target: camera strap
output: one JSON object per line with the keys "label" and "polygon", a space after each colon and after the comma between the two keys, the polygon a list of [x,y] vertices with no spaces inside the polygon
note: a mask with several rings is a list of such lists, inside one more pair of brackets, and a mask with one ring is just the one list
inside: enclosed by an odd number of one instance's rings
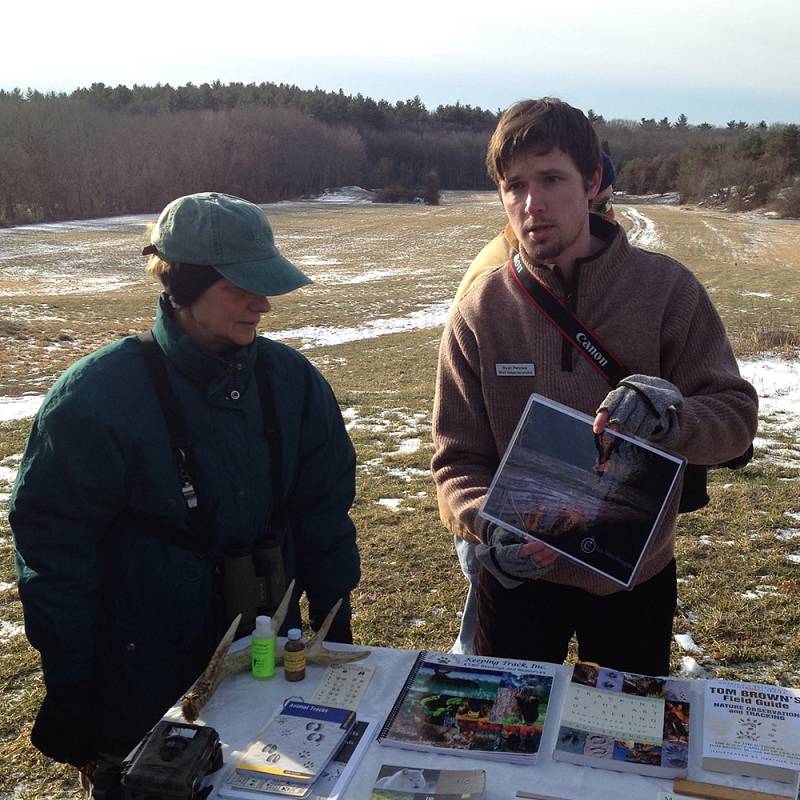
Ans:
{"label": "camera strap", "polygon": [[[632,373],[623,365],[588,326],[565,306],[560,299],[525,268],[518,253],[507,263],[511,278],[526,298],[592,366],[605,380],[612,389],[616,388],[619,382]],[[679,508],[680,514],[697,510],[707,505],[710,499],[707,492],[707,465],[687,464],[684,473],[684,479]]]}
{"label": "camera strap", "polygon": [[[170,383],[164,354],[150,331],[138,335],[146,366],[155,390],[169,434],[172,452],[178,468],[192,536],[182,536],[176,532],[159,530],[156,535],[184,548],[201,553],[209,552],[214,542],[214,536],[207,510],[197,483],[199,472],[193,453],[191,439],[184,425],[178,401]],[[266,365],[260,351],[256,360],[256,377],[261,407],[263,431],[269,448],[272,495],[272,508],[270,522],[262,539],[271,545],[279,545],[286,520],[282,480],[281,437]]]}

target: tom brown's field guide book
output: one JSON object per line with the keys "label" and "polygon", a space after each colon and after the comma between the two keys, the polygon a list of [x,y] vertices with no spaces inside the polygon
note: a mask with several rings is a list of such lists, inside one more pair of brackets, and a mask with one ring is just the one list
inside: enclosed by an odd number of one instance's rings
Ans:
{"label": "tom brown's field guide book", "polygon": [[794,784],[800,772],[800,690],[776,686],[742,682],[709,680],[705,685],[702,748],[703,768],[712,771],[740,774]]}
{"label": "tom brown's field guide book", "polygon": [[679,681],[618,671],[579,661],[574,667],[564,703],[553,758],[572,763],[663,778],[686,777],[688,766],[691,705],[688,695]]}
{"label": "tom brown's field guide book", "polygon": [[484,770],[476,769],[467,769],[463,770],[419,768],[384,764],[380,769],[374,786],[370,795],[370,800],[480,800],[484,797],[486,774]]}
{"label": "tom brown's field guide book", "polygon": [[422,651],[417,658],[378,737],[379,743],[402,748],[530,764],[535,762],[547,716],[556,667],[552,664],[490,657],[449,654]]}
{"label": "tom brown's field guide book", "polygon": [[525,539],[538,539],[574,561],[626,587],[632,584],[639,564],[679,484],[686,460],[643,441],[609,430],[597,436],[592,432],[593,418],[535,394],[529,400],[479,511],[483,517]]}
{"label": "tom brown's field guide book", "polygon": [[299,783],[310,783],[317,778],[348,736],[355,723],[355,711],[296,701],[289,701],[258,735],[257,740],[250,746],[236,766],[238,774],[261,776],[271,776]]}

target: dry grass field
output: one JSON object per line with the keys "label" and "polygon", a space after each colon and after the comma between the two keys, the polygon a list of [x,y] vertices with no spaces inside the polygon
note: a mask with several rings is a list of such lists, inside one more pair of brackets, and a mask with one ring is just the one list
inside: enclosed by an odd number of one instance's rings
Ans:
{"label": "dry grass field", "polygon": [[[305,290],[276,300],[263,330],[304,351],[334,386],[358,454],[358,494],[352,511],[359,533],[364,575],[354,598],[355,639],[366,644],[410,648],[450,649],[466,589],[448,536],[440,525],[430,474],[430,418],[438,342],[450,299],[471,257],[502,227],[502,212],[494,194],[445,194],[441,207],[305,202],[278,204],[267,208],[280,248],[316,280]],[[720,310],[746,374],[752,374],[765,398],[755,460],[745,470],[712,472],[709,507],[681,519],[678,544],[681,607],[674,631],[685,636],[673,645],[673,672],[703,670],[721,676],[800,685],[800,403],[796,397],[800,351],[800,225],[766,221],[759,217],[669,206],[620,204],[617,216],[638,245],[673,255],[696,270]],[[0,422],[0,675],[3,699],[0,720],[0,798],[76,797],[70,772],[43,759],[28,745],[28,733],[42,693],[38,657],[25,640],[12,562],[12,545],[7,516],[9,494],[31,418],[12,419],[15,411],[45,392],[59,373],[76,358],[117,337],[148,328],[157,290],[142,273],[145,218],[132,218],[0,230],[0,411],[8,421]]]}

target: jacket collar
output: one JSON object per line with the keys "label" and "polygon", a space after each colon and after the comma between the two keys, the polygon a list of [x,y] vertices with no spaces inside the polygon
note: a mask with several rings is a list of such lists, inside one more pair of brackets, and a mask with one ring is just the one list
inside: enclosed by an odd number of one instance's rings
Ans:
{"label": "jacket collar", "polygon": [[205,351],[188,335],[184,332],[174,316],[172,307],[165,292],[159,298],[153,330],[154,337],[169,361],[183,374],[195,383],[210,386],[226,379],[235,371],[239,373],[238,383],[242,383],[244,378],[250,374],[254,367],[257,352],[255,342],[245,347],[234,349],[220,356]]}

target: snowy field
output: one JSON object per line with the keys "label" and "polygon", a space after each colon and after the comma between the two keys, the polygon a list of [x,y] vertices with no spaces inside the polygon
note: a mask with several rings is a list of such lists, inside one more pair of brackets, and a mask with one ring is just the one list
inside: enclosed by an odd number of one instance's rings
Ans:
{"label": "snowy field", "polygon": [[[375,205],[359,187],[349,187],[318,198],[266,205],[280,248],[315,280],[308,289],[277,301],[263,333],[302,350],[329,377],[343,406],[343,416],[359,451],[359,520],[365,537],[383,537],[399,519],[424,519],[427,526],[436,526],[435,495],[429,476],[430,415],[437,341],[455,289],[472,256],[502,228],[502,213],[494,193],[445,193],[441,207]],[[147,327],[156,290],[142,273],[141,251],[149,215],[0,229],[0,339],[4,355],[0,392],[0,430],[31,419],[56,375],[77,357],[118,336]],[[761,407],[755,462],[783,470],[781,480],[795,481],[800,473],[800,359],[796,350],[754,347],[745,336],[750,329],[784,319],[797,304],[796,289],[789,289],[784,267],[787,253],[796,253],[800,228],[714,212],[637,204],[618,207],[617,215],[635,245],[672,254],[697,270],[733,333],[743,375],[758,389]],[[424,634],[432,625],[443,638],[457,626],[459,602],[442,600],[443,587],[416,593],[429,598],[400,624]],[[774,533],[800,565],[800,503],[788,504]],[[21,456],[19,445],[0,457],[0,523],[6,520],[9,496]],[[702,669],[706,644],[685,631],[675,636],[687,675]],[[440,553],[453,596],[460,596],[460,576],[445,542]],[[741,594],[755,604],[778,590],[765,579]],[[0,642],[23,636],[18,620],[0,625]],[[403,563],[402,551],[382,543],[390,566]],[[9,571],[0,582],[0,597],[16,592]],[[366,562],[364,597],[370,596],[373,566]],[[355,615],[367,618],[367,600]],[[685,613],[688,626],[697,610]]]}

